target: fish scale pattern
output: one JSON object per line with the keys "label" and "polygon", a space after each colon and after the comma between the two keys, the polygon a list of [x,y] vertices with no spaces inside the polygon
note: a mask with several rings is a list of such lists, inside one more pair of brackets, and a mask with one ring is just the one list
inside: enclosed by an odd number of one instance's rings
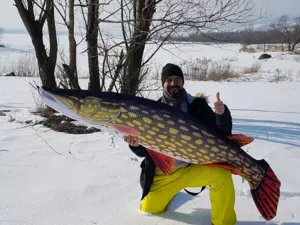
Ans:
{"label": "fish scale pattern", "polygon": [[123,128],[118,130],[125,134],[128,130],[134,133],[140,140],[142,145],[151,150],[151,155],[161,153],[171,159],[177,159],[196,164],[216,164],[225,165],[231,168],[238,168],[235,172],[249,182],[253,199],[261,215],[267,220],[274,218],[276,214],[280,193],[280,182],[271,168],[264,160],[257,160],[252,157],[241,148],[241,143],[247,143],[248,140],[242,140],[239,145],[232,137],[225,137],[201,122],[176,109],[165,104],[150,100],[133,96],[126,96],[115,93],[98,93],[87,91],[42,88],[40,93],[45,102],[51,107],[68,116],[84,122],[90,125],[101,125],[114,128]]}

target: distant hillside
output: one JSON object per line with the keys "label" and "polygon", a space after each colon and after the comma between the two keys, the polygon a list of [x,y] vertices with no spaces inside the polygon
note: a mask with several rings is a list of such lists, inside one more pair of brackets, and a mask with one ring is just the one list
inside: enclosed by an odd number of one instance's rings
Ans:
{"label": "distant hillside", "polygon": [[[24,28],[3,28],[3,33],[6,34],[28,34],[27,30]],[[57,33],[57,35],[66,35],[69,33],[65,30],[58,30]],[[44,34],[47,34],[48,33],[46,29],[44,32]],[[80,35],[80,33],[75,33],[76,35]]]}
{"label": "distant hillside", "polygon": [[[299,32],[300,28],[300,19],[296,20],[295,17],[287,17],[286,16],[287,20],[280,20],[280,24],[277,19],[274,22],[266,24],[262,23],[253,25],[246,27],[224,30],[220,30],[208,32],[196,32],[192,33],[176,34],[170,37],[166,38],[171,41],[186,42],[205,42],[228,43],[236,43],[249,45],[252,44],[266,44],[289,43],[291,50],[293,44],[300,43],[300,36]],[[276,26],[271,27],[272,24]]]}

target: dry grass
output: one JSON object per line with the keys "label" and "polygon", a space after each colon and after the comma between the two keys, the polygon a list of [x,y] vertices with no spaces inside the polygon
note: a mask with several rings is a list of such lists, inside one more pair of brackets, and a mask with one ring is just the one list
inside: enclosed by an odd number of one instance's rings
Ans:
{"label": "dry grass", "polygon": [[240,77],[240,74],[236,73],[225,73],[220,76],[220,80],[224,80],[238,78]]}
{"label": "dry grass", "polygon": [[219,62],[220,63],[213,63],[209,71],[208,70],[207,79],[209,80],[218,81],[234,78],[241,76],[231,68],[231,65],[232,64]]}
{"label": "dry grass", "polygon": [[285,45],[278,45],[280,44],[276,45],[275,44],[271,45],[266,45],[265,47],[265,51],[272,52],[283,52],[288,51],[288,47]]}
{"label": "dry grass", "polygon": [[238,61],[238,58],[234,57],[229,58],[231,57],[222,57],[222,61],[234,62]]}
{"label": "dry grass", "polygon": [[300,56],[299,55],[295,55],[293,58],[294,61],[296,62],[300,62]]}
{"label": "dry grass", "polygon": [[2,74],[14,72],[16,76],[25,77],[37,77],[38,75],[38,68],[36,59],[34,55],[30,54],[26,54],[12,60],[8,60],[4,59],[0,64],[0,74]]}
{"label": "dry grass", "polygon": [[57,115],[55,111],[53,109],[46,107],[43,108],[39,108],[34,112],[33,113],[45,118],[45,120],[37,122],[33,125],[39,124],[43,124],[42,125],[51,129],[55,131],[72,134],[85,134],[97,132],[102,131],[99,129],[93,128],[89,128],[85,126],[73,124],[74,120],[67,117],[63,115]]}
{"label": "dry grass", "polygon": [[269,80],[269,82],[276,83],[282,82],[285,81],[290,81],[291,83],[292,79],[292,71],[290,71],[287,73],[281,73],[283,72],[279,69],[276,69],[275,74],[274,72],[274,76],[272,76]]}
{"label": "dry grass", "polygon": [[184,73],[187,80],[208,81],[219,81],[239,77],[239,74],[233,70],[230,63],[222,61],[220,62],[214,62],[210,59],[208,59],[204,57],[204,58],[200,59],[198,58],[194,61],[189,62],[185,62],[179,66],[183,67],[182,68]]}
{"label": "dry grass", "polygon": [[240,50],[240,52],[255,53],[258,51],[256,49],[252,47],[248,47],[247,45],[243,45]]}
{"label": "dry grass", "polygon": [[59,132],[62,132],[72,134],[85,134],[97,132],[101,131],[101,130],[94,128],[87,128],[86,126],[76,125],[73,122],[75,121],[62,115],[57,115],[53,114],[53,115],[48,117],[42,124],[47,127]]}
{"label": "dry grass", "polygon": [[249,67],[244,68],[243,73],[245,74],[249,74],[256,73],[260,71],[262,65],[260,64],[262,63],[257,62],[255,63],[254,63]]}
{"label": "dry grass", "polygon": [[258,44],[256,47],[256,49],[260,51],[271,52],[288,52],[288,45],[286,44]]}

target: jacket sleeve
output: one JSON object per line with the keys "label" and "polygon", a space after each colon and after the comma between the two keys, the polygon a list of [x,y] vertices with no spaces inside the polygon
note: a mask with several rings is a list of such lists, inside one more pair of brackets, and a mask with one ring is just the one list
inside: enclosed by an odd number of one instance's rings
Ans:
{"label": "jacket sleeve", "polygon": [[141,145],[137,146],[137,147],[129,145],[129,147],[133,153],[137,155],[139,157],[147,157],[149,155],[145,147]]}
{"label": "jacket sleeve", "polygon": [[232,132],[232,119],[231,114],[227,106],[225,104],[225,110],[223,114],[221,115],[217,115],[208,104],[205,99],[206,98],[195,98],[193,102],[191,104],[191,108],[190,112],[194,117],[198,118],[206,124],[215,128],[220,132],[226,135],[230,135]]}
{"label": "jacket sleeve", "polygon": [[228,135],[232,134],[232,119],[231,114],[227,106],[225,104],[225,110],[223,114],[221,115],[217,115],[216,113],[216,125],[219,131],[225,134],[229,134]]}

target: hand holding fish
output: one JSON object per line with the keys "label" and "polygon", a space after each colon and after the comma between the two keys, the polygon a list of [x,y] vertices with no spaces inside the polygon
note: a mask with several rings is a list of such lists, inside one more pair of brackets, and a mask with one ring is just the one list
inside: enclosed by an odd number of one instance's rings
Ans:
{"label": "hand holding fish", "polygon": [[225,109],[225,107],[223,103],[220,99],[220,94],[221,93],[217,92],[216,97],[217,98],[215,103],[214,104],[215,113],[219,115],[222,115],[224,113]]}
{"label": "hand holding fish", "polygon": [[124,136],[124,141],[126,142],[131,146],[138,147],[140,145],[139,142],[138,138],[137,137],[129,136]]}

